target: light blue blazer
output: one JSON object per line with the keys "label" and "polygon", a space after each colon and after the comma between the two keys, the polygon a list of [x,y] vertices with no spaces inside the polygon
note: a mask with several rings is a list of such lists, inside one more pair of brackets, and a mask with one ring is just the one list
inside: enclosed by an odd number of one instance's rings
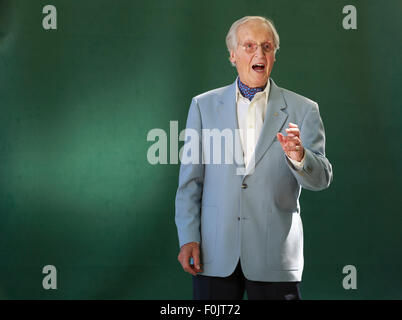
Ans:
{"label": "light blue blazer", "polygon": [[[304,262],[303,255],[303,231],[299,199],[302,187],[310,190],[317,191],[327,188],[332,180],[332,167],[325,155],[325,134],[317,103],[293,92],[279,87],[270,79],[270,90],[266,114],[262,130],[255,149],[255,170],[251,173],[238,174],[239,165],[235,161],[231,164],[202,163],[201,158],[203,143],[199,140],[200,163],[181,164],[176,199],[175,221],[177,226],[180,246],[188,242],[199,241],[201,245],[201,258],[203,265],[203,275],[223,277],[228,276],[234,271],[239,259],[245,276],[248,280],[273,282],[282,281],[301,281]],[[236,80],[233,84],[201,94],[193,98],[190,106],[186,127],[196,130],[201,136],[201,129],[228,129],[235,134],[238,127],[236,107]],[[289,122],[295,123],[300,127],[302,143],[305,149],[305,162],[302,170],[297,171],[287,158],[276,136],[279,131],[285,135]],[[233,157],[242,152],[240,139],[235,139]]]}

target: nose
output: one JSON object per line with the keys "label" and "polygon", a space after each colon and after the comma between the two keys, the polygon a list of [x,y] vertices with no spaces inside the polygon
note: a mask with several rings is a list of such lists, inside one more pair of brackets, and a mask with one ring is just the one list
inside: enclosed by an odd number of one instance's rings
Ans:
{"label": "nose", "polygon": [[262,45],[258,45],[257,49],[255,53],[255,56],[258,57],[265,56],[264,52],[262,48]]}

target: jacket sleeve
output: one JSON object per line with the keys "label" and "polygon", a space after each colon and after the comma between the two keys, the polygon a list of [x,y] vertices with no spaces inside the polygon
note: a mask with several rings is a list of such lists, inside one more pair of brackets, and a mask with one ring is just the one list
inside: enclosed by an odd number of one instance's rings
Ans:
{"label": "jacket sleeve", "polygon": [[[179,183],[175,201],[175,220],[178,232],[180,248],[185,243],[196,241],[200,242],[200,215],[204,176],[204,165],[202,162],[202,135],[202,124],[200,112],[197,102],[194,98],[190,106],[186,126],[185,134],[186,136],[181,157],[181,163],[179,177]],[[187,161],[190,157],[192,161]],[[185,161],[184,158],[188,159]]]}
{"label": "jacket sleeve", "polygon": [[302,170],[296,170],[289,160],[286,160],[293,174],[301,186],[306,189],[314,191],[322,190],[328,187],[333,179],[332,166],[328,159],[325,156],[325,132],[322,120],[319,113],[318,105],[315,102],[311,109],[307,113],[300,128],[300,136],[305,152],[305,158],[304,165]]}

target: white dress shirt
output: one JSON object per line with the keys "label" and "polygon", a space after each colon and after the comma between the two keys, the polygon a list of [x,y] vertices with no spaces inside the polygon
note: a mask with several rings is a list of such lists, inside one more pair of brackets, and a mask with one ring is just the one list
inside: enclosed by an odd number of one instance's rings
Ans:
{"label": "white dress shirt", "polygon": [[[268,100],[270,89],[270,84],[269,80],[264,90],[255,94],[254,98],[250,102],[247,98],[243,97],[238,87],[238,84],[236,80],[236,93],[237,115],[240,137],[243,149],[244,160],[246,167],[249,165],[254,153],[259,137],[261,133],[267,109]],[[296,170],[300,170],[303,168],[305,157],[299,162],[289,158]]]}

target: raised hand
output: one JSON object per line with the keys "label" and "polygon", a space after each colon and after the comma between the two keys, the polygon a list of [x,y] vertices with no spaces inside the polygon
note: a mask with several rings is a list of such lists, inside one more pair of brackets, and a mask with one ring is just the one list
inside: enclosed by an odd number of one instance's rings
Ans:
{"label": "raised hand", "polygon": [[277,133],[277,138],[287,156],[293,160],[298,161],[302,161],[304,154],[304,150],[300,136],[300,131],[297,125],[293,123],[289,123],[289,128],[286,129],[287,136],[282,135],[281,133]]}

